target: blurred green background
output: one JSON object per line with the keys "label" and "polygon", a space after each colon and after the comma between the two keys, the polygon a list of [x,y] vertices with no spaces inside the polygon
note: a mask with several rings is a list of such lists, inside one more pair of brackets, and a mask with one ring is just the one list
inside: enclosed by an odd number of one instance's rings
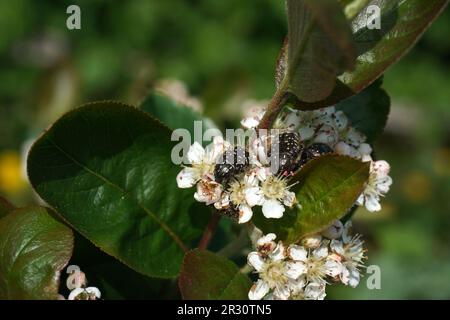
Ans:
{"label": "blurred green background", "polygon": [[[113,1],[89,0],[80,1],[0,0],[0,193],[19,207],[36,201],[24,177],[23,154],[29,142],[64,112],[77,105],[95,100],[115,99],[136,105],[154,85],[170,88],[185,96],[190,92],[193,103],[223,127],[235,124],[242,105],[250,99],[269,99],[274,91],[274,64],[286,30],[283,1],[275,0],[242,1],[238,0],[145,0]],[[329,298],[398,299],[421,298],[431,299],[450,298],[450,37],[450,10],[447,9],[408,56],[386,73],[384,86],[393,100],[391,116],[385,133],[376,145],[377,157],[391,162],[394,181],[392,190],[383,202],[383,212],[374,215],[360,209],[355,218],[356,228],[366,239],[370,264],[379,264],[382,273],[381,290],[368,290],[365,285],[366,275],[358,289],[336,286],[328,290]],[[66,7],[77,3],[81,8],[82,29],[70,31],[66,27]]]}

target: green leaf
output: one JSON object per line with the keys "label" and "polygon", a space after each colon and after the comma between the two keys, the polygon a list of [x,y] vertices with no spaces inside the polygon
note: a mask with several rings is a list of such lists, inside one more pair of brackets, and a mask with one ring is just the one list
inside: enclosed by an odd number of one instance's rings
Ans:
{"label": "green leaf", "polygon": [[180,190],[175,183],[180,168],[172,163],[171,153],[174,143],[170,141],[171,131],[145,112],[132,107],[114,102],[100,102],[86,105],[67,114],[57,121],[32,147],[28,160],[28,170],[31,183],[40,196],[79,232],[103,250],[137,271],[152,277],[168,278],[177,276],[184,254],[193,239],[199,236],[207,219],[203,216],[204,212],[195,208],[191,190]]}
{"label": "green leaf", "polygon": [[[297,108],[307,110],[333,105],[360,92],[371,84],[377,79],[391,66],[397,62],[410,50],[431,24],[439,15],[448,3],[448,0],[375,0],[365,1],[365,5],[361,6],[362,0],[354,0],[348,5],[360,11],[349,14],[354,17],[351,22],[353,34],[358,56],[355,69],[344,73],[336,79],[336,85],[331,95],[321,101],[310,103],[306,100],[302,101],[296,101]],[[368,7],[376,4],[381,9],[381,29],[367,29]]]}
{"label": "green leaf", "polygon": [[358,94],[341,102],[336,105],[336,110],[342,110],[347,115],[351,122],[351,125],[366,135],[368,143],[373,143],[376,139],[383,131],[387,121],[390,110],[390,97],[381,87],[382,81],[379,80]]}
{"label": "green leaf", "polygon": [[[77,233],[75,233],[75,249],[70,264],[80,266],[81,270],[85,273],[90,285],[100,288],[102,299],[110,300],[135,299],[161,299],[165,297],[161,295],[166,293],[174,281],[165,279],[151,278],[137,272],[123,264],[113,257],[108,255]],[[66,290],[65,295],[67,296],[70,292]]]}
{"label": "green leaf", "polygon": [[[192,137],[194,137],[195,129],[195,121],[200,121],[197,126],[198,128],[204,131],[208,129],[216,128],[213,122],[209,119],[204,117],[192,109],[188,107],[176,102],[163,94],[155,91],[149,94],[140,105],[140,108],[162,122],[171,129],[174,130],[181,128],[187,129],[190,133]],[[201,135],[198,140],[201,142]]]}
{"label": "green leaf", "polygon": [[[319,101],[329,96],[335,85],[335,78],[344,71],[354,67],[356,52],[352,40],[352,34],[348,23],[339,4],[334,0],[287,0],[288,26],[288,47],[283,50],[287,55],[287,59],[284,57],[279,60],[277,75],[283,77],[283,81],[277,80],[283,90],[287,89],[302,101],[309,102]],[[286,72],[280,70],[287,66]]]}
{"label": "green leaf", "polygon": [[348,157],[335,155],[326,155],[313,160],[306,164],[292,180],[299,183],[294,187],[297,200],[300,206],[286,211],[281,219],[267,219],[260,214],[254,215],[254,224],[266,233],[274,232],[280,240],[284,240],[288,243],[293,243],[310,234],[322,231],[331,225],[334,220],[342,218],[352,207],[363,190],[369,176],[369,163],[364,163]]}
{"label": "green leaf", "polygon": [[196,249],[187,253],[184,259],[179,281],[179,285],[183,299],[190,300],[248,300],[248,292],[252,284],[250,280],[245,274],[241,273],[239,269],[232,261],[208,251]]}
{"label": "green leaf", "polygon": [[1,218],[7,215],[7,214],[15,209],[13,205],[8,201],[2,197],[0,195],[0,218]]}
{"label": "green leaf", "polygon": [[30,207],[16,210],[0,220],[0,299],[57,299],[59,284],[59,273],[67,264],[72,254],[73,246],[73,235],[70,229],[53,218],[49,213],[48,209],[40,207]]}

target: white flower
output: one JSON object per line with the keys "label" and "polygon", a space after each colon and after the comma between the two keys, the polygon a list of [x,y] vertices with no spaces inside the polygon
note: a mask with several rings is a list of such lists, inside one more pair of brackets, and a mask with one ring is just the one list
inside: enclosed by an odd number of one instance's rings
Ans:
{"label": "white flower", "polygon": [[343,141],[341,141],[335,145],[335,151],[337,154],[349,156],[353,158],[362,160],[363,162],[367,162],[372,161],[371,155],[372,151],[372,149],[370,145],[366,143],[364,143],[360,144],[358,148],[355,148],[355,147],[348,144]]}
{"label": "white flower", "polygon": [[351,219],[344,224],[344,225],[342,233],[342,240],[344,244],[345,244],[349,243],[352,239],[353,238],[352,231],[353,225]]}
{"label": "white flower", "polygon": [[66,281],[66,285],[69,290],[72,290],[78,288],[85,287],[87,282],[86,278],[85,273],[80,271],[81,270],[75,270],[68,276]]}
{"label": "white flower", "polygon": [[324,283],[309,283],[304,289],[304,299],[307,300],[323,300],[326,296],[325,290],[326,284]]}
{"label": "white flower", "polygon": [[276,239],[276,235],[274,233],[270,233],[264,236],[263,234],[256,242],[256,247],[259,252],[271,252],[275,249],[276,245],[277,244],[273,241]]}
{"label": "white flower", "polygon": [[315,143],[319,143],[326,144],[330,146],[334,146],[339,140],[339,136],[338,131],[332,126],[328,125],[324,125],[320,127],[320,128],[316,133],[316,134],[312,141]]}
{"label": "white flower", "polygon": [[101,297],[101,293],[99,289],[95,287],[89,287],[85,288],[77,288],[73,289],[69,295],[68,300],[93,300],[100,299]]}
{"label": "white flower", "polygon": [[[276,247],[264,254],[257,252],[251,252],[248,256],[248,264],[253,267],[258,274],[260,279],[254,284],[250,290],[248,295],[250,300],[261,300],[271,291],[274,299],[286,300],[290,297],[289,283],[291,281],[296,279],[291,277],[296,275],[296,272],[292,270],[292,266],[286,261],[285,249],[282,243],[280,241],[276,246]],[[272,235],[268,239],[264,239],[263,243],[270,239],[274,239]]]}
{"label": "white flower", "polygon": [[208,179],[212,180],[215,166],[217,158],[225,151],[228,146],[221,137],[215,137],[213,143],[212,143],[204,149],[197,141],[189,148],[187,155],[187,159],[191,166],[192,167],[186,167],[178,174],[176,179],[179,188],[189,188],[194,186],[200,179]]}
{"label": "white flower", "polygon": [[235,205],[239,212],[239,223],[245,223],[251,220],[253,214],[252,207],[259,204],[261,198],[260,191],[258,184],[258,180],[255,175],[251,174],[249,175],[245,175],[242,180],[235,180],[230,183],[228,191],[229,196],[229,200]]}
{"label": "white flower", "polygon": [[300,117],[298,125],[298,131],[302,140],[310,140],[314,135],[317,129],[331,120],[330,115],[335,111],[334,107],[329,107],[331,108],[320,109],[312,111],[299,112],[299,117]]}
{"label": "white flower", "polygon": [[332,240],[330,246],[333,253],[330,257],[334,260],[340,263],[342,267],[341,272],[339,276],[343,284],[348,285],[352,287],[356,287],[359,283],[360,277],[360,273],[359,268],[363,266],[362,262],[365,257],[364,256],[363,241],[360,240],[360,236],[358,235],[351,239],[348,243],[343,243],[343,241],[337,240]]}
{"label": "white flower", "polygon": [[197,192],[194,194],[194,198],[199,202],[203,202],[207,204],[205,205],[209,205],[218,201],[222,198],[221,197],[223,189],[222,185],[214,181],[212,181],[208,179],[205,179],[200,181],[197,185]]}
{"label": "white flower", "polygon": [[325,277],[329,276],[334,277],[341,273],[341,266],[339,262],[330,258],[329,259],[328,241],[323,241],[321,246],[309,253],[305,248],[297,245],[291,245],[288,250],[289,257],[296,262],[303,265],[304,274],[303,275],[305,283],[314,283],[321,284],[326,283]]}
{"label": "white flower", "polygon": [[290,287],[293,299],[306,299],[323,300],[325,297],[326,278],[329,276],[334,278],[342,272],[342,267],[340,263],[334,260],[329,258],[328,245],[329,241],[323,241],[321,245],[312,252],[301,246],[295,245],[288,246],[288,255],[290,259],[295,262],[299,275],[295,281],[291,283]]}
{"label": "white flower", "polygon": [[264,166],[270,165],[270,159],[268,151],[270,148],[271,137],[264,132],[260,132],[259,136],[253,134],[249,144],[249,163],[257,168],[261,168]]}
{"label": "white flower", "polygon": [[258,193],[260,196],[259,204],[262,205],[262,212],[266,218],[281,218],[285,210],[284,206],[291,207],[295,204],[296,200],[295,193],[289,191],[289,187],[287,184],[287,180],[282,177],[278,177],[273,175],[269,175],[261,176],[260,174],[259,179],[261,180],[260,193]]}
{"label": "white flower", "polygon": [[308,236],[302,239],[302,245],[307,248],[310,249],[314,249],[319,248],[322,242],[322,236],[319,234],[313,234],[315,235]]}
{"label": "white flower", "polygon": [[301,116],[299,111],[293,110],[291,112],[290,111],[286,117],[285,117],[284,121],[286,129],[293,131],[298,130],[301,120]]}
{"label": "white flower", "polygon": [[338,111],[331,115],[331,117],[333,120],[334,121],[330,124],[333,125],[338,131],[342,131],[344,130],[348,127],[349,121],[347,117],[343,111]]}
{"label": "white flower", "polygon": [[349,127],[345,129],[347,130],[342,131],[340,135],[340,140],[353,147],[357,149],[358,149],[361,144],[365,143],[367,139],[365,135],[353,127]]}
{"label": "white flower", "polygon": [[246,101],[243,106],[244,111],[246,109],[244,118],[241,122],[241,125],[245,128],[249,129],[256,128],[259,124],[263,117],[265,113],[265,105],[268,103],[264,101],[258,102],[253,101],[249,100],[251,101]]}
{"label": "white flower", "polygon": [[363,192],[359,198],[357,202],[358,205],[365,205],[368,211],[372,212],[381,211],[380,197],[386,194],[389,190],[392,183],[392,178],[388,175],[390,170],[389,164],[385,161],[377,161],[371,163],[371,170],[368,182]]}
{"label": "white flower", "polygon": [[[312,111],[302,112],[299,113],[300,119],[297,128],[302,140],[311,140],[317,143],[325,143],[334,146],[336,143],[340,132],[347,128],[348,124],[348,119],[342,111],[336,111],[334,107],[329,107]],[[286,119],[296,119],[292,116],[287,116]]]}

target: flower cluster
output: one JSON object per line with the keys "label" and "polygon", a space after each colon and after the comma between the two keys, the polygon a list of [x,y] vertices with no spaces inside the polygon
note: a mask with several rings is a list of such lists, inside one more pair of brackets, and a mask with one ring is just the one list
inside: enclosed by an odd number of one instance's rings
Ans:
{"label": "flower cluster", "polygon": [[267,299],[284,300],[323,300],[326,295],[326,285],[332,282],[340,282],[355,288],[359,284],[360,276],[360,270],[363,266],[364,254],[363,244],[359,235],[350,236],[351,222],[347,222],[345,226],[338,220],[330,228],[321,234],[317,234],[303,239],[300,244],[291,244],[287,246],[280,241],[275,242],[276,234],[268,234],[258,239],[255,245],[256,249],[248,255],[248,263],[260,277],[250,290],[248,299],[255,300]]}
{"label": "flower cluster", "polygon": [[[309,160],[326,153],[335,153],[352,157],[371,164],[370,178],[364,191],[357,201],[357,205],[365,205],[369,211],[377,211],[381,210],[380,197],[389,191],[392,180],[389,176],[389,165],[384,161],[372,161],[372,149],[364,135],[352,126],[344,113],[332,107],[317,110],[303,112],[289,109],[278,118],[270,132],[257,132],[244,146],[234,146],[220,137],[215,137],[212,143],[205,148],[196,141],[187,151],[187,160],[190,165],[185,167],[177,176],[177,183],[179,188],[188,188],[196,186],[195,199],[208,205],[212,205],[221,212],[236,219],[240,223],[245,223],[251,220],[254,206],[260,206],[263,214],[267,218],[281,218],[287,207],[292,207],[298,203],[294,193],[290,191],[289,178]],[[264,113],[260,108],[252,107],[249,116],[241,122],[243,126],[252,129],[258,125]]]}
{"label": "flower cluster", "polygon": [[[101,293],[99,289],[95,287],[87,287],[87,281],[85,273],[80,270],[78,266],[69,266],[67,269],[70,275],[67,277],[66,284],[67,288],[71,291],[68,297],[68,300],[96,300],[101,298]],[[64,296],[59,295],[59,300],[65,300]]]}
{"label": "flower cluster", "polygon": [[[260,206],[265,217],[270,218],[281,218],[286,207],[292,207],[296,202],[295,194],[289,191],[290,187],[286,178],[271,171],[267,162],[258,161],[258,152],[260,139],[255,139],[251,145],[250,155],[243,147],[234,147],[220,137],[215,137],[212,143],[204,149],[197,141],[189,149],[187,156],[190,166],[183,169],[177,176],[177,183],[179,188],[188,188],[196,186],[197,190],[194,195],[195,199],[208,205],[213,205],[219,211],[228,212],[231,216],[235,215],[239,223],[246,223],[253,217],[253,207]],[[229,162],[225,159],[230,154],[234,162]],[[241,163],[235,159],[242,159]],[[267,151],[264,156],[267,157]]]}
{"label": "flower cluster", "polygon": [[[351,126],[350,122],[344,112],[336,110],[334,106],[311,111],[300,111],[289,109],[275,122],[275,127],[279,129],[298,133],[302,141],[307,145],[318,143],[327,145],[337,154],[349,156],[371,164],[370,177],[365,190],[361,195],[357,202],[358,205],[365,205],[367,210],[373,212],[381,210],[380,197],[387,193],[392,183],[392,179],[389,177],[390,165],[385,161],[374,161],[371,156],[372,152],[372,148],[367,142],[366,136],[355,128]],[[250,128],[258,125],[262,117],[263,112],[254,110],[254,114],[250,115],[251,121],[244,119],[241,123]]]}

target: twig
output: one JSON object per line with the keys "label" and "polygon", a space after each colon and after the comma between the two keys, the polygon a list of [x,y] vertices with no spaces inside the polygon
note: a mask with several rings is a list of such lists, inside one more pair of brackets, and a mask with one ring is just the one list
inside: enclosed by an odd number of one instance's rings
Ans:
{"label": "twig", "polygon": [[199,244],[198,248],[202,250],[208,249],[207,248],[217,227],[221,217],[222,216],[215,212],[212,215],[208,224],[204,231],[203,235],[199,243]]}
{"label": "twig", "polygon": [[286,103],[288,98],[288,95],[284,89],[281,87],[279,88],[269,103],[267,110],[259,124],[258,129],[269,129]]}
{"label": "twig", "polygon": [[246,229],[247,228],[242,228],[237,238],[221,249],[217,252],[217,254],[228,258],[234,255],[245,248],[249,243],[248,238],[248,233]]}

